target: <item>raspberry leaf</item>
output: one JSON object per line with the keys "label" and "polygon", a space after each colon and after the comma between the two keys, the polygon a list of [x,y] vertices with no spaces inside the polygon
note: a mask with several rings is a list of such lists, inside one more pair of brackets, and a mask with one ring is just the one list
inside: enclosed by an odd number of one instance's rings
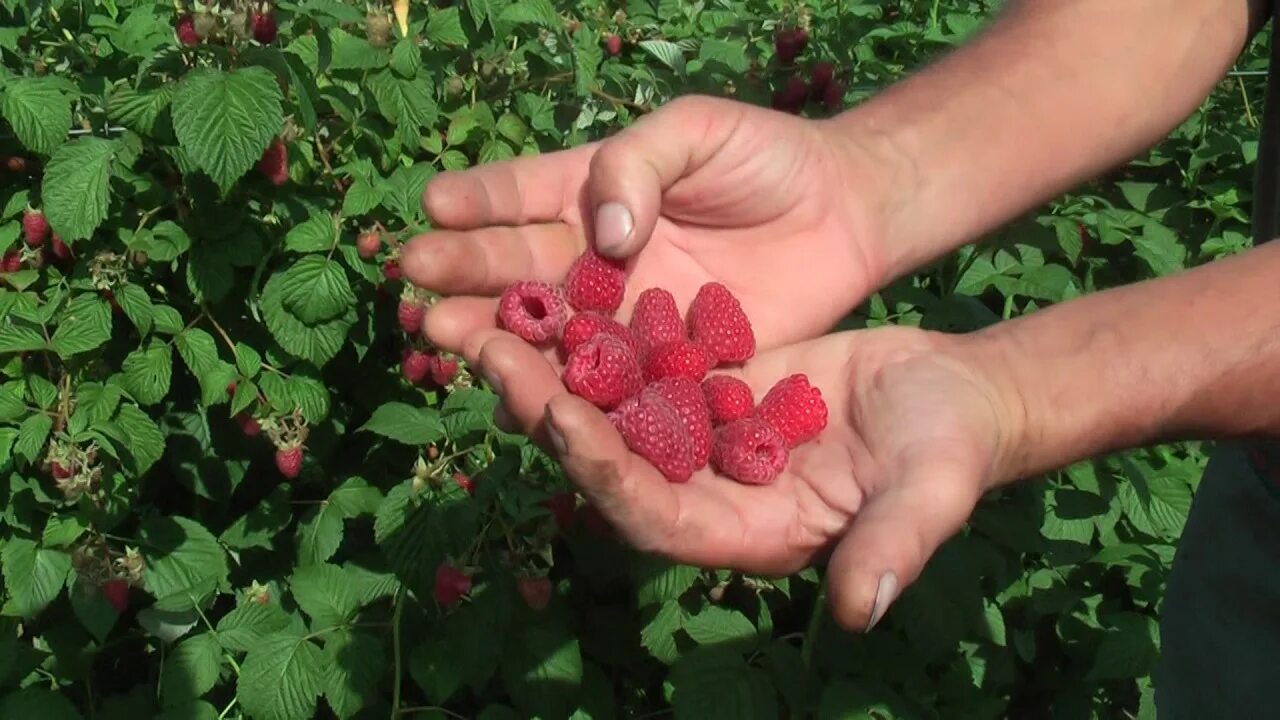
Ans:
{"label": "raspberry leaf", "polygon": [[60,595],[65,580],[71,568],[71,556],[66,552],[41,548],[33,541],[21,538],[14,538],[7,541],[0,553],[6,592],[9,596],[3,607],[4,614],[25,618],[34,617]]}
{"label": "raspberry leaf", "polygon": [[4,102],[0,108],[21,143],[31,151],[45,155],[53,153],[66,139],[66,131],[72,120],[72,99],[75,87],[63,78],[46,76],[41,78],[25,77],[16,78],[5,85]]}
{"label": "raspberry leaf", "polygon": [[242,664],[237,687],[237,697],[246,712],[252,717],[268,720],[301,720],[315,715],[318,698],[323,688],[326,674],[323,654],[320,648],[297,632],[284,632],[266,639],[251,649]]}
{"label": "raspberry leaf", "polygon": [[213,688],[218,679],[221,667],[222,650],[213,634],[203,633],[184,640],[174,648],[166,659],[160,678],[160,697],[165,707],[172,707],[200,697]]}
{"label": "raspberry leaf", "polygon": [[252,168],[283,125],[282,94],[274,75],[262,67],[248,67],[228,72],[210,69],[198,69],[185,76],[173,97],[172,110],[174,130],[181,146],[196,166],[208,174],[225,194],[239,178]]}
{"label": "raspberry leaf", "polygon": [[375,433],[407,445],[422,445],[437,441],[444,435],[444,428],[436,410],[428,408],[417,408],[400,402],[392,402],[380,406],[359,430]]}

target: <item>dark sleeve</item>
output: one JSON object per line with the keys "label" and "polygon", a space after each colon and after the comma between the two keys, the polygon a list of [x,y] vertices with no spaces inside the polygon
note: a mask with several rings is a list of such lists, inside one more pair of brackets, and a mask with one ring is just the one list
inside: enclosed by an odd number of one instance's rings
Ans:
{"label": "dark sleeve", "polygon": [[1249,8],[1250,20],[1250,30],[1249,34],[1251,38],[1258,33],[1261,29],[1272,16],[1274,5],[1274,0],[1247,0]]}

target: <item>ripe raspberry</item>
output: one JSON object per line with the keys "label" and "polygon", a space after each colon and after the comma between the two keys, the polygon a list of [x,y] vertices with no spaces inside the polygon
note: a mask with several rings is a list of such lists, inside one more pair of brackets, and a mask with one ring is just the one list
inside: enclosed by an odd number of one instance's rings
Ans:
{"label": "ripe raspberry", "polygon": [[828,111],[835,112],[843,108],[844,104],[845,85],[838,79],[830,82],[824,90],[823,99],[824,105]]}
{"label": "ripe raspberry", "polygon": [[571,307],[580,311],[596,311],[611,316],[620,306],[624,297],[626,279],[621,262],[605,258],[589,249],[580,256],[571,267],[566,275],[564,283],[565,296]]}
{"label": "ripe raspberry", "polygon": [[622,41],[621,37],[615,34],[608,34],[605,39],[605,45],[608,57],[616,57],[621,54],[622,48]]}
{"label": "ripe raspberry", "polygon": [[819,389],[810,385],[805,374],[793,374],[775,384],[762,399],[754,415],[771,425],[783,436],[789,447],[793,448],[816,437],[826,426],[828,418],[828,409]]}
{"label": "ripe raspberry", "polygon": [[638,393],[644,386],[643,373],[631,345],[610,334],[600,334],[578,347],[567,359],[563,375],[566,389],[605,410],[610,410],[626,399]]}
{"label": "ripe raspberry", "polygon": [[441,606],[448,607],[454,605],[470,591],[472,582],[469,576],[446,562],[439,565],[436,571],[433,592],[435,599]]}
{"label": "ripe raspberry", "polygon": [[240,413],[235,416],[236,421],[245,436],[250,438],[257,437],[261,431],[261,426],[258,420],[252,416],[244,413]]}
{"label": "ripe raspberry", "polygon": [[63,480],[70,478],[74,474],[72,468],[58,461],[54,461],[51,465],[51,473],[54,479]]}
{"label": "ripe raspberry", "polygon": [[636,300],[629,323],[630,328],[636,338],[639,349],[643,355],[656,346],[686,338],[685,327],[675,300],[670,292],[661,288],[651,288],[643,291]]}
{"label": "ripe raspberry", "polygon": [[834,77],[835,73],[835,65],[830,61],[820,61],[813,66],[810,75],[810,95],[812,99],[818,100],[823,98],[827,88]]}
{"label": "ripe raspberry", "polygon": [[289,479],[294,479],[299,476],[303,462],[303,449],[300,447],[288,447],[278,449],[275,456],[275,460],[277,468],[282,475]]}
{"label": "ripe raspberry", "polygon": [[426,308],[424,304],[411,298],[402,298],[398,304],[397,313],[398,322],[403,331],[410,336],[416,336],[421,332],[423,320],[425,316]]}
{"label": "ripe raspberry", "polygon": [[543,503],[551,513],[554,521],[558,528],[563,531],[572,526],[575,515],[576,505],[576,495],[571,492],[560,492],[548,499]]}
{"label": "ripe raspberry", "polygon": [[807,45],[808,39],[808,32],[802,28],[780,28],[775,34],[775,53],[779,61],[783,64],[790,64],[801,54]]}
{"label": "ripe raspberry", "polygon": [[642,393],[626,400],[608,415],[629,448],[653,465],[669,482],[680,483],[688,482],[694,472],[693,447],[679,413],[671,404],[656,393]]}
{"label": "ripe raspberry", "polygon": [[552,585],[548,577],[522,577],[517,580],[517,590],[528,607],[535,611],[540,611],[546,608],[551,599]]}
{"label": "ripe raspberry", "polygon": [[10,273],[19,271],[22,267],[22,258],[19,252],[15,250],[11,250],[4,253],[3,257],[0,261],[0,272]]}
{"label": "ripe raspberry", "polygon": [[382,243],[381,235],[377,232],[373,231],[369,231],[358,236],[356,243],[359,256],[365,260],[373,260],[381,249]]}
{"label": "ripe raspberry", "polygon": [[560,331],[565,321],[567,311],[564,300],[556,288],[546,283],[531,281],[522,281],[513,284],[505,290],[499,301],[498,318],[503,327],[530,343],[543,343],[555,337]]}
{"label": "ripe raspberry", "polygon": [[574,314],[566,323],[562,331],[561,348],[566,356],[572,354],[578,347],[602,333],[614,336],[630,345],[633,350],[637,349],[635,339],[629,328],[604,315],[589,311]]}
{"label": "ripe raspberry", "polygon": [[191,14],[184,14],[178,20],[176,24],[176,30],[178,38],[181,44],[188,46],[200,45],[201,39],[195,29],[194,18]]}
{"label": "ripe raspberry", "polygon": [[52,232],[48,249],[49,254],[57,261],[64,261],[70,258],[72,254],[70,249],[60,237],[58,234]]}
{"label": "ripe raspberry", "polygon": [[708,404],[712,420],[715,424],[724,424],[751,415],[754,408],[754,396],[751,387],[745,382],[735,377],[727,375],[714,375],[706,378],[702,383],[701,388]]}
{"label": "ripe raspberry", "polygon": [[277,34],[277,23],[273,13],[269,12],[264,14],[254,13],[251,18],[253,36],[256,41],[262,44],[271,44],[276,40]]}
{"label": "ripe raspberry", "polygon": [[459,472],[454,474],[453,478],[456,484],[466,492],[469,494],[474,494],[475,490],[473,480],[465,474]]}
{"label": "ripe raspberry", "polygon": [[287,146],[277,136],[265,150],[258,163],[257,168],[273,185],[280,186],[284,185],[289,179],[288,158]]}
{"label": "ripe raspberry", "polygon": [[652,382],[642,392],[646,394],[653,393],[665,399],[679,414],[692,446],[694,470],[701,469],[707,465],[711,453],[712,437],[711,415],[699,383],[684,377],[669,377]]}
{"label": "ripe raspberry", "polygon": [[397,261],[393,259],[387,259],[382,266],[382,272],[385,279],[391,281],[397,281],[401,279],[402,273]]}
{"label": "ripe raspberry", "polygon": [[129,602],[129,585],[127,581],[123,579],[112,579],[105,582],[101,587],[103,595],[114,608],[118,614],[124,613],[128,606]]}
{"label": "ripe raspberry", "polygon": [[403,376],[411,385],[419,385],[426,378],[430,371],[430,356],[418,349],[406,349],[403,354],[401,363]]}
{"label": "ripe raspberry", "polygon": [[722,284],[710,281],[701,287],[690,306],[686,317],[691,339],[703,346],[713,357],[713,366],[729,363],[740,363],[752,357],[755,352],[755,337],[750,322],[736,297]]}
{"label": "ripe raspberry", "polygon": [[43,246],[49,236],[50,226],[41,210],[28,210],[24,215],[22,222],[24,241],[27,246],[34,249]]}
{"label": "ripe raspberry", "polygon": [[785,438],[769,424],[756,417],[749,417],[734,421],[716,430],[711,462],[717,471],[741,483],[753,485],[766,485],[773,482],[789,461],[789,451]]}
{"label": "ripe raspberry", "polygon": [[714,365],[714,358],[705,348],[689,340],[681,339],[661,345],[651,350],[645,358],[644,372],[646,382],[671,377],[683,377],[699,383]]}
{"label": "ripe raspberry", "polygon": [[440,353],[429,356],[428,369],[433,383],[443,388],[451,383],[457,374],[459,363],[457,358],[450,354]]}
{"label": "ripe raspberry", "polygon": [[775,92],[770,106],[774,109],[795,114],[799,113],[803,110],[806,98],[809,94],[809,88],[801,77],[792,75],[784,86]]}

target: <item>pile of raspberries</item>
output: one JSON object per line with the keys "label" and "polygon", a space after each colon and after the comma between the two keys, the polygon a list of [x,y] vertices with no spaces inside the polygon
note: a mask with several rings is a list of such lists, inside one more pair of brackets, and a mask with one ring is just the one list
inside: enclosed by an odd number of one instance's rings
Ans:
{"label": "pile of raspberries", "polygon": [[755,336],[739,300],[722,284],[710,281],[701,287],[682,318],[672,293],[660,288],[645,289],[636,300],[628,326],[613,319],[623,300],[626,282],[623,264],[588,250],[577,259],[560,285],[531,281],[517,282],[506,288],[499,301],[499,325],[528,342],[541,346],[557,345],[564,361],[563,381],[568,390],[605,411],[631,450],[653,464],[670,482],[683,483],[709,464],[718,472],[746,485],[770,485],[788,464],[791,449],[814,438],[826,427],[828,411],[820,391],[801,373],[780,379],[756,405],[751,387],[731,374],[708,374],[714,369],[739,365],[755,355]]}

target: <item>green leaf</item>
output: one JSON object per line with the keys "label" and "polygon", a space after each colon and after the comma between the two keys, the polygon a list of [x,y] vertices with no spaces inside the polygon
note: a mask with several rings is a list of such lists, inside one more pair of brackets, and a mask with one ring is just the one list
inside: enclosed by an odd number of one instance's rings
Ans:
{"label": "green leaf", "polygon": [[290,492],[288,486],[281,485],[277,487],[252,510],[239,518],[220,534],[219,541],[231,548],[241,550],[256,547],[271,550],[274,546],[273,541],[292,521],[292,509],[289,504]]}
{"label": "green leaf", "polygon": [[258,720],[309,720],[316,712],[317,699],[324,686],[326,672],[323,654],[318,646],[298,635],[282,634],[268,638],[249,652],[242,665],[237,688],[237,698],[248,715]]}
{"label": "green leaf", "polygon": [[213,689],[218,679],[221,661],[221,648],[212,634],[204,633],[186,639],[174,649],[166,659],[160,678],[160,693],[166,707],[172,707],[198,698]]}
{"label": "green leaf", "polygon": [[576,707],[576,695],[583,679],[583,663],[577,639],[566,626],[543,626],[531,625],[521,628],[502,659],[503,682],[519,706],[529,711],[530,715],[544,717],[564,717]]}
{"label": "green leaf", "polygon": [[[321,367],[334,357],[346,344],[348,334],[356,319],[353,294],[345,311],[339,316],[312,323],[305,322],[284,306],[285,290],[291,289],[293,302],[304,305],[308,302],[307,286],[295,277],[291,285],[288,271],[273,276],[264,289],[261,299],[261,309],[269,331],[284,350],[292,355],[309,361]],[[338,281],[342,268],[336,263],[312,255],[300,262],[332,264],[336,270],[324,271],[334,275],[327,275],[335,284],[327,289],[330,294],[322,304],[329,309],[342,300],[344,283],[347,293],[351,292],[344,273]],[[303,312],[310,316],[317,315],[317,307],[304,308]]]}
{"label": "green leaf", "polygon": [[639,46],[679,75],[684,75],[686,70],[686,62],[680,47],[674,43],[664,40],[655,40],[651,39],[638,42]]}
{"label": "green leaf", "polygon": [[45,445],[53,426],[53,420],[49,415],[42,413],[29,416],[20,426],[18,430],[18,435],[13,447],[13,452],[30,462],[34,462],[42,456]]}
{"label": "green leaf", "polygon": [[130,459],[129,466],[133,473],[137,475],[145,474],[162,456],[165,448],[165,437],[152,419],[136,406],[131,404],[121,404],[118,409],[113,422],[120,438],[124,443]]}
{"label": "green leaf", "polygon": [[722,40],[715,38],[706,38],[701,41],[699,49],[699,59],[707,63],[716,63],[729,73],[736,74],[746,73],[749,68],[750,63],[746,53],[746,43]]}
{"label": "green leaf", "polygon": [[193,606],[211,583],[218,586],[226,582],[228,574],[226,555],[214,536],[197,521],[178,516],[157,516],[145,522],[140,531],[141,550],[145,560],[144,578],[146,590],[158,598],[175,598],[173,604],[165,609],[178,610]]}
{"label": "green leaf", "polygon": [[468,39],[462,27],[461,18],[457,6],[447,8],[433,9],[429,17],[425,33],[425,38],[434,45],[447,45],[464,46],[468,45]]}
{"label": "green leaf", "polygon": [[155,716],[153,720],[222,720],[219,712],[214,706],[203,700],[198,700],[170,708]]}
{"label": "green leaf", "polygon": [[339,718],[345,719],[353,717],[362,709],[369,706],[379,699],[379,683],[385,670],[387,653],[382,641],[365,633],[351,632],[338,632],[326,639],[324,654],[328,671],[325,681],[324,694],[329,704]]}
{"label": "green leaf", "polygon": [[144,228],[133,235],[129,242],[129,248],[146,252],[149,261],[161,263],[171,262],[189,251],[192,243],[190,238],[182,227],[169,220],[158,222],[153,228]]}
{"label": "green leaf", "polygon": [[21,538],[11,538],[4,545],[0,555],[7,599],[3,608],[3,614],[28,619],[35,617],[58,596],[71,569],[71,556],[65,552],[40,548],[34,542]]}
{"label": "green leaf", "polygon": [[297,532],[299,548],[298,565],[303,567],[325,562],[337,552],[344,535],[344,520],[376,512],[382,501],[381,491],[370,486],[361,478],[350,478],[332,492],[326,501],[299,522]]}
{"label": "green leaf", "polygon": [[707,606],[696,614],[685,619],[684,628],[693,640],[701,645],[730,645],[753,644],[757,637],[756,628],[741,612],[717,606]]}
{"label": "green leaf", "polygon": [[1159,651],[1157,640],[1158,634],[1157,622],[1152,618],[1138,613],[1124,612],[1111,618],[1112,629],[1108,631],[1097,648],[1094,663],[1087,675],[1089,680],[1100,680],[1144,677],[1150,673],[1158,659]]}
{"label": "green leaf", "polygon": [[671,700],[676,720],[706,720],[751,718],[756,716],[748,667],[736,653],[706,648],[700,648],[678,659],[672,668],[669,679],[673,689]]}
{"label": "green leaf", "polygon": [[108,215],[109,181],[115,157],[121,146],[115,141],[94,137],[83,137],[60,146],[46,166],[42,187],[43,210],[52,228],[68,243],[89,238]]}
{"label": "green leaf", "polygon": [[72,97],[66,93],[67,83],[65,79],[54,77],[21,77],[4,85],[3,112],[19,141],[32,152],[48,155],[66,141],[72,122]]}
{"label": "green leaf", "polygon": [[1149,222],[1143,225],[1142,233],[1132,239],[1135,249],[1135,254],[1145,262],[1154,274],[1162,276],[1172,274],[1184,268],[1186,257],[1186,248],[1179,242],[1176,234],[1168,228],[1153,222]]}
{"label": "green leaf", "polygon": [[124,313],[136,327],[141,335],[145,336],[150,333],[153,320],[151,300],[147,293],[141,286],[134,284],[126,284],[114,294]]}
{"label": "green leaf", "polygon": [[333,247],[337,241],[337,225],[333,217],[327,213],[317,212],[304,222],[292,228],[286,236],[285,245],[288,250],[300,253],[306,253],[326,251]]}
{"label": "green leaf", "polygon": [[692,587],[699,577],[699,570],[691,566],[671,563],[655,556],[646,556],[635,565],[635,572],[637,583],[637,601],[641,606],[664,603],[669,600],[675,600]]}
{"label": "green leaf", "polygon": [[159,403],[169,392],[173,368],[172,353],[169,343],[154,338],[146,345],[131,352],[123,361],[124,387],[139,403],[146,405]]}
{"label": "green leaf", "polygon": [[53,548],[64,548],[69,546],[79,538],[88,528],[79,517],[73,515],[67,516],[54,515],[50,517],[43,530],[41,543],[44,547]]}
{"label": "green leaf", "polygon": [[679,604],[672,599],[663,603],[656,614],[641,630],[641,643],[656,659],[669,665],[677,661],[681,655],[673,634],[682,628],[683,616]]}
{"label": "green leaf", "polygon": [[417,408],[400,402],[391,402],[380,406],[360,429],[377,434],[407,445],[425,445],[436,441],[444,435],[444,428],[436,412],[429,408]]}
{"label": "green leaf", "polygon": [[358,600],[342,567],[328,564],[317,564],[296,571],[292,577],[291,586],[294,598],[298,605],[312,620],[313,632],[345,625],[358,607]]}
{"label": "green leaf", "polygon": [[94,294],[82,294],[74,297],[64,310],[51,340],[50,347],[63,358],[68,359],[76,355],[98,349],[110,339],[112,327],[111,311],[108,303]]}
{"label": "green leaf", "polygon": [[416,143],[418,129],[432,125],[438,120],[438,110],[433,97],[433,90],[428,77],[424,75],[413,78],[400,78],[388,69],[373,75],[370,79],[370,85],[380,113],[395,126],[403,141]]}
{"label": "green leaf", "polygon": [[275,76],[262,67],[247,67],[229,72],[200,68],[185,75],[174,95],[172,109],[174,129],[181,146],[195,165],[205,171],[225,192],[258,161],[283,124],[282,95]]}
{"label": "green leaf", "polygon": [[283,274],[280,290],[282,306],[301,322],[311,325],[340,317],[355,305],[355,297],[345,271],[339,262],[319,256],[310,256],[302,259]]}
{"label": "green leaf", "polygon": [[30,686],[7,695],[0,702],[0,717],[17,719],[36,718],[40,720],[82,720],[82,715],[64,694],[36,686]]}
{"label": "green leaf", "polygon": [[259,646],[269,637],[284,630],[289,624],[289,617],[276,603],[260,604],[253,602],[246,602],[227,613],[218,622],[216,626],[217,637],[223,648],[235,652],[243,652]]}

